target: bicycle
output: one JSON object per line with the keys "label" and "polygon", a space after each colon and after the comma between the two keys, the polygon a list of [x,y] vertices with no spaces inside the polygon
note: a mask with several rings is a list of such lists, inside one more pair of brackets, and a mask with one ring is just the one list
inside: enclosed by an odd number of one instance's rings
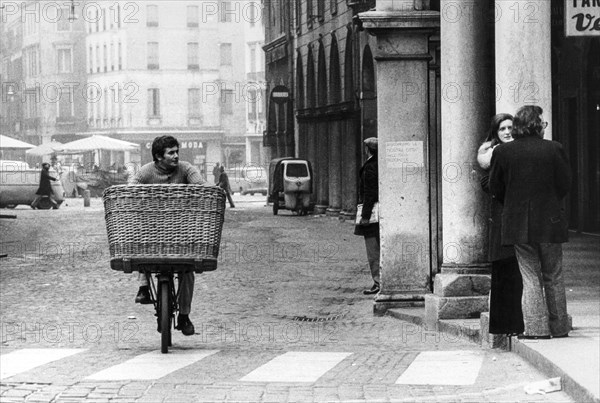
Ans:
{"label": "bicycle", "polygon": [[[179,279],[176,290],[174,276],[187,271],[198,273],[216,270],[218,254],[224,217],[226,196],[223,190],[215,186],[189,185],[118,185],[107,188],[103,193],[103,197],[112,269],[129,273],[136,271],[144,273],[148,281],[152,301],[158,318],[157,322],[161,333],[161,352],[166,354],[172,345],[171,330],[174,326],[174,318],[178,310],[178,299],[181,289]],[[175,234],[169,234],[161,228],[180,228]],[[151,278],[154,273],[156,282]]]}

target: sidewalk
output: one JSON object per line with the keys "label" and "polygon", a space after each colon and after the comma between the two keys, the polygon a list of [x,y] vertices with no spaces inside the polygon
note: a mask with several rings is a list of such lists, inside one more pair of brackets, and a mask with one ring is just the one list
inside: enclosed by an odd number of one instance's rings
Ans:
{"label": "sidewalk", "polygon": [[[600,237],[596,236],[570,233],[570,242],[563,245],[564,255],[564,271],[569,313],[572,317],[573,327],[568,338],[547,340],[520,341],[515,338],[508,340],[508,348],[521,356],[550,378],[561,377],[563,390],[569,394],[575,401],[586,402],[600,402]],[[490,346],[486,326],[487,313],[479,319],[440,320],[436,330],[461,336],[486,346]],[[388,311],[388,315],[424,326],[425,308],[414,308],[392,309]]]}

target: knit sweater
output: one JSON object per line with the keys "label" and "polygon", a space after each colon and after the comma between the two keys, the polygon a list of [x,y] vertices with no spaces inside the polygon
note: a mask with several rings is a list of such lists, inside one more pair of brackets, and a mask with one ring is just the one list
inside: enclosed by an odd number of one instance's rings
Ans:
{"label": "knit sweater", "polygon": [[136,174],[130,177],[129,184],[133,185],[136,184],[203,184],[204,182],[198,170],[191,164],[184,161],[180,161],[177,168],[171,171],[168,171],[162,168],[156,163],[152,162],[144,165],[140,169]]}

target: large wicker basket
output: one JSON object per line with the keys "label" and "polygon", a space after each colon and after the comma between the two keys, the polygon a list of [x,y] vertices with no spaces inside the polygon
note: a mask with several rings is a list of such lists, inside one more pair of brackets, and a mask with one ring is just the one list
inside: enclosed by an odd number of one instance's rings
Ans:
{"label": "large wicker basket", "polygon": [[208,271],[216,269],[225,209],[225,192],[216,186],[158,184],[156,185],[123,185],[111,186],[104,191],[103,198],[112,269],[126,272],[147,270],[160,271],[169,266],[183,270]]}

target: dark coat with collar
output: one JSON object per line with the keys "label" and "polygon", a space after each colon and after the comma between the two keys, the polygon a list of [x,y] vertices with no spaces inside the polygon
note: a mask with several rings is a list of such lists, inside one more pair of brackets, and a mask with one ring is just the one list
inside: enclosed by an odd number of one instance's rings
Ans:
{"label": "dark coat with collar", "polygon": [[493,197],[503,203],[501,239],[503,245],[511,245],[525,243],[562,243],[568,241],[568,224],[562,204],[562,200],[569,191],[571,176],[568,160],[565,152],[560,143],[529,136],[495,147],[491,161],[490,180],[489,186]]}
{"label": "dark coat with collar", "polygon": [[[359,203],[363,203],[362,218],[370,219],[374,204],[378,201],[379,190],[378,189],[378,163],[377,156],[373,156],[366,161],[359,171],[359,178],[360,178],[358,191],[359,199]],[[356,225],[354,233],[356,235],[361,235],[367,237],[374,237],[379,236],[379,223],[374,223],[364,226]]]}
{"label": "dark coat with collar", "polygon": [[39,187],[36,193],[38,195],[42,195],[49,196],[53,194],[52,186],[50,181],[56,181],[57,179],[51,176],[48,169],[42,169],[41,171]]}

